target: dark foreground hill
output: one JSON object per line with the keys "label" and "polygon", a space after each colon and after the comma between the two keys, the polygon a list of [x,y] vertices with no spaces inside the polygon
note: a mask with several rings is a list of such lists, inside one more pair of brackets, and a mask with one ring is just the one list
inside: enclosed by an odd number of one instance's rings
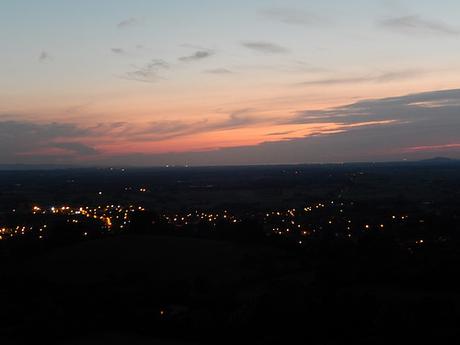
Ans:
{"label": "dark foreground hill", "polygon": [[455,250],[429,249],[409,252],[399,250],[389,242],[369,239],[361,243],[345,243],[335,240],[319,240],[305,253],[264,244],[217,241],[194,238],[131,235],[86,242],[49,252],[23,262],[11,263],[1,268],[0,344],[61,344],[66,345],[95,344],[228,344],[241,343],[264,344],[385,344],[455,343],[458,338],[458,320],[460,316],[460,287],[456,273],[460,261]]}
{"label": "dark foreground hill", "polygon": [[208,240],[172,237],[161,237],[122,236],[114,238],[88,242],[60,249],[50,253],[7,268],[2,277],[8,282],[0,291],[9,297],[4,303],[1,313],[4,329],[8,331],[10,338],[19,344],[30,340],[43,338],[49,343],[64,344],[99,343],[105,339],[111,343],[124,339],[129,343],[169,344],[164,339],[172,338],[180,342],[207,339],[218,330],[230,327],[241,327],[247,320],[253,299],[263,294],[272,281],[299,269],[294,262],[284,251],[262,246],[248,246]]}

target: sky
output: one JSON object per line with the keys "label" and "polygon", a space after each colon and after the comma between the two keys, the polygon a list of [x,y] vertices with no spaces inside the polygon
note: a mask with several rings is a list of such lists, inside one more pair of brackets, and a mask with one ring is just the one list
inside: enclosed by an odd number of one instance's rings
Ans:
{"label": "sky", "polygon": [[268,0],[195,0],[99,0],[0,0],[0,164],[140,165],[209,165],[319,163],[362,161],[416,160],[438,156],[460,158],[460,2],[456,0],[352,0],[348,1]]}

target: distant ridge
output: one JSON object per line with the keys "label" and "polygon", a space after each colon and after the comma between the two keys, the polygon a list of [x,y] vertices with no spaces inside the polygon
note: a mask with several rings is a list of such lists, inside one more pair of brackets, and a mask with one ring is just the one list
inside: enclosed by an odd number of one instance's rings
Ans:
{"label": "distant ridge", "polygon": [[427,163],[445,163],[458,162],[458,160],[449,158],[447,157],[433,157],[433,158],[421,160],[418,162]]}
{"label": "distant ridge", "polygon": [[55,164],[0,164],[0,171],[21,171],[48,170],[53,170],[70,169],[77,168],[79,167],[73,165]]}
{"label": "distant ridge", "polygon": [[427,165],[450,164],[456,164],[460,163],[460,159],[444,157],[435,157],[421,160],[387,161],[380,161],[344,162],[338,163],[334,162],[326,163],[302,163],[282,164],[226,165],[204,165],[190,166],[155,166],[113,166],[83,165],[61,164],[0,164],[0,171],[40,171],[84,169],[109,169],[114,170],[127,168],[132,169],[164,169],[168,168],[172,169],[176,168],[181,169],[191,168],[204,169],[251,168],[278,168],[318,166],[363,166],[370,165],[374,166],[403,165]]}

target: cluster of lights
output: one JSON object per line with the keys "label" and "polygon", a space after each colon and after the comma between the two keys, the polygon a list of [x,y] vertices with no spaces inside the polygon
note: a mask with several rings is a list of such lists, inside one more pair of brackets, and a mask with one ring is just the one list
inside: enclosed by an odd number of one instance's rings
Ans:
{"label": "cluster of lights", "polygon": [[[19,226],[11,227],[5,227],[5,226],[0,228],[0,240],[4,240],[26,235],[30,233],[34,230],[34,227],[30,226],[18,225]],[[41,225],[38,230],[40,234],[39,239],[43,238],[42,232],[47,228],[47,225]]]}
{"label": "cluster of lights", "polygon": [[[89,219],[99,221],[105,230],[110,231],[115,227],[123,230],[130,222],[130,214],[136,211],[145,211],[145,208],[138,206],[130,205],[126,207],[119,205],[109,205],[93,207],[74,207],[65,205],[63,206],[53,206],[46,208],[36,205],[31,210],[33,215],[44,215],[67,216],[67,223],[77,224]],[[4,240],[18,236],[24,235],[28,233],[33,232],[38,234],[38,239],[45,239],[46,224],[38,227],[28,226],[0,227],[0,240]],[[85,231],[82,236],[87,237],[89,232]]]}
{"label": "cluster of lights", "polygon": [[[290,238],[297,239],[299,244],[303,243],[301,238],[310,236],[318,230],[323,230],[323,226],[333,226],[338,230],[342,225],[345,232],[343,235],[346,238],[353,238],[352,231],[370,231],[375,229],[383,231],[386,227],[385,222],[369,223],[364,223],[361,227],[357,225],[353,226],[353,221],[345,216],[345,203],[331,201],[329,202],[321,202],[306,206],[301,209],[274,210],[269,212],[264,213],[264,223],[269,231],[275,235],[280,236],[286,236]],[[337,216],[329,215],[327,218],[323,213],[322,217],[323,221],[317,221],[313,225],[309,219],[309,215],[314,212],[332,207],[338,214]],[[392,215],[390,219],[404,221],[408,219],[409,215]],[[336,237],[342,236],[338,231]],[[418,222],[422,223],[425,221],[421,220]],[[349,204],[354,206],[354,203]]]}
{"label": "cluster of lights", "polygon": [[[261,215],[267,231],[279,236],[287,236],[296,240],[299,244],[303,244],[303,239],[329,226],[338,227],[343,225],[346,230],[344,235],[347,239],[352,237],[352,230],[369,231],[375,229],[385,230],[385,223],[364,224],[353,226],[352,220],[345,217],[344,212],[345,206],[343,202],[328,201],[315,203],[298,209],[294,208],[283,210],[272,210]],[[68,217],[67,222],[76,224],[82,222],[87,218],[100,221],[104,229],[110,232],[113,228],[120,229],[126,228],[130,222],[130,213],[138,211],[146,211],[142,206],[133,206],[110,205],[91,207],[87,206],[75,207],[65,205],[46,208],[37,205],[32,207],[32,214],[64,215]],[[191,224],[205,223],[215,226],[222,221],[230,223],[239,223],[242,219],[225,210],[217,212],[209,212],[196,210],[185,214],[163,214],[162,218],[167,222],[179,228]],[[28,232],[34,230],[33,227],[17,226],[12,228],[0,227],[0,240],[15,236],[24,235]],[[327,208],[332,208],[339,214],[335,216],[331,215],[322,218],[322,224],[311,224],[309,220],[310,214]],[[409,215],[391,215],[391,219],[395,221],[408,219]],[[41,225],[39,229],[39,239],[43,238],[46,225]],[[145,188],[138,188],[139,192],[144,193],[149,191]],[[417,240],[415,244],[422,244],[424,240]],[[84,232],[83,236],[88,236],[88,232]],[[102,196],[102,191],[97,193]],[[425,222],[420,219],[420,223]]]}
{"label": "cluster of lights", "polygon": [[[64,214],[70,216],[69,222],[78,223],[85,218],[90,218],[101,221],[104,226],[110,231],[115,225],[121,229],[125,228],[130,222],[130,213],[137,211],[146,211],[143,207],[131,205],[124,207],[125,206],[111,204],[111,205],[92,207],[82,207],[74,208],[69,206],[55,207],[50,207],[50,212],[53,214]],[[46,211],[41,212],[46,214]]]}
{"label": "cluster of lights", "polygon": [[226,210],[219,212],[206,212],[195,210],[194,212],[190,212],[184,215],[174,214],[171,215],[163,214],[163,218],[169,223],[179,227],[186,225],[192,224],[196,224],[206,222],[214,226],[220,221],[227,221],[231,223],[237,223],[241,221],[236,216],[232,215]]}

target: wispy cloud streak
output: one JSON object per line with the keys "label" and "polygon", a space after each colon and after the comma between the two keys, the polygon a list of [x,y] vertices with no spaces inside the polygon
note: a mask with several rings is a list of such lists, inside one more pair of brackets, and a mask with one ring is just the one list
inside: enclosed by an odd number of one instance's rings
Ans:
{"label": "wispy cloud streak", "polygon": [[329,78],[313,80],[299,83],[298,85],[310,86],[331,85],[351,84],[364,83],[384,83],[396,81],[418,77],[424,73],[424,71],[418,70],[406,70],[402,71],[397,71],[389,72],[378,74],[372,74],[368,75],[347,77],[339,78]]}
{"label": "wispy cloud streak", "polygon": [[214,52],[210,50],[200,50],[198,51],[197,51],[191,55],[180,57],[178,59],[183,62],[191,62],[205,59],[210,57],[215,54],[214,53]]}
{"label": "wispy cloud streak", "polygon": [[137,18],[131,17],[119,22],[117,25],[117,26],[119,29],[123,29],[140,25],[142,22],[143,21]]}
{"label": "wispy cloud streak", "polygon": [[444,22],[427,19],[421,17],[417,15],[411,15],[409,16],[404,16],[388,18],[380,21],[379,24],[382,27],[398,32],[406,34],[418,34],[416,35],[424,34],[441,35],[454,36],[458,36],[460,33],[460,29],[452,26]]}
{"label": "wispy cloud streak", "polygon": [[53,59],[48,52],[44,51],[42,51],[39,56],[38,59],[38,60],[40,63],[44,63],[52,61]]}
{"label": "wispy cloud streak", "polygon": [[215,69],[209,69],[204,71],[204,73],[213,74],[230,74],[234,73],[230,70],[225,68],[217,68]]}
{"label": "wispy cloud streak", "polygon": [[262,41],[250,41],[248,42],[244,42],[243,41],[242,46],[251,50],[266,54],[280,54],[287,53],[288,51],[289,50],[279,45],[273,43]]}
{"label": "wispy cloud streak", "polygon": [[160,72],[166,70],[170,68],[169,64],[163,60],[158,59],[154,59],[145,65],[141,67],[133,66],[136,68],[132,71],[128,72],[121,77],[124,79],[151,83],[152,82],[156,82],[161,79]]}
{"label": "wispy cloud streak", "polygon": [[124,49],[120,48],[111,48],[111,52],[117,55],[124,55],[126,53]]}

